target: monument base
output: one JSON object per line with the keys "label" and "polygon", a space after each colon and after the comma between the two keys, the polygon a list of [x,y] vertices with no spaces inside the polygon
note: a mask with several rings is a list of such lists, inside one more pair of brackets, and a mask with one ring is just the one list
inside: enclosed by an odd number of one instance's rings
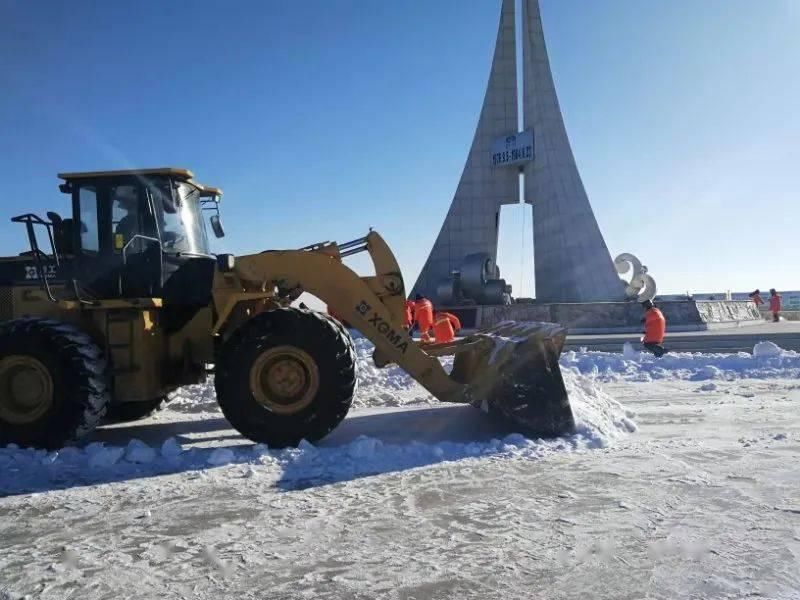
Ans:
{"label": "monument base", "polygon": [[[588,303],[521,304],[447,307],[441,308],[457,315],[466,330],[487,328],[506,320],[555,322],[563,324],[574,334],[610,333],[626,333],[642,331],[643,310],[638,302],[594,302]],[[656,302],[667,320],[667,331],[695,331],[763,324],[763,318],[752,301],[730,300],[679,300]]]}

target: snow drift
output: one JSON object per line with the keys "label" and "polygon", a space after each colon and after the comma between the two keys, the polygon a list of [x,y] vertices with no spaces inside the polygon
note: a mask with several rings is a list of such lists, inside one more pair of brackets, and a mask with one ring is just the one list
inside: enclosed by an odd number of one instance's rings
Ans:
{"label": "snow drift", "polygon": [[669,353],[658,359],[651,354],[634,349],[630,344],[626,343],[621,354],[596,351],[568,351],[562,355],[560,363],[563,370],[587,376],[599,381],[643,381],[675,379],[692,381],[782,378],[798,378],[800,374],[800,353],[784,350],[771,342],[758,342],[752,354],[742,352],[735,354]]}
{"label": "snow drift", "polygon": [[[507,424],[486,423],[487,417],[469,406],[442,405],[400,368],[375,369],[371,359],[372,346],[367,340],[356,339],[360,384],[352,413],[337,431],[317,445],[303,441],[298,448],[271,449],[261,444],[216,445],[209,447],[184,446],[172,436],[155,448],[138,439],[125,439],[126,429],[119,429],[119,443],[92,442],[82,448],[65,448],[57,452],[9,447],[0,450],[0,493],[8,494],[180,472],[201,473],[214,466],[245,465],[247,477],[264,477],[286,488],[326,483],[464,459],[539,459],[557,452],[580,451],[605,447],[636,429],[630,414],[592,380],[572,370],[565,373],[565,381],[577,427],[574,435],[553,439],[531,439],[508,430]],[[205,383],[180,389],[157,419],[157,426],[168,427],[187,413],[220,413],[214,402],[213,378]],[[435,413],[438,420],[451,422],[451,426],[431,433]]]}

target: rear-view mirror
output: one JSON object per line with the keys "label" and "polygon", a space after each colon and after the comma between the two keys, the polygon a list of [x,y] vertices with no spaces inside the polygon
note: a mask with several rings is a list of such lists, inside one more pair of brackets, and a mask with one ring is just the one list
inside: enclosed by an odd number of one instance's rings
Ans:
{"label": "rear-view mirror", "polygon": [[210,223],[213,231],[216,238],[224,238],[225,234],[219,215],[212,215],[210,218]]}

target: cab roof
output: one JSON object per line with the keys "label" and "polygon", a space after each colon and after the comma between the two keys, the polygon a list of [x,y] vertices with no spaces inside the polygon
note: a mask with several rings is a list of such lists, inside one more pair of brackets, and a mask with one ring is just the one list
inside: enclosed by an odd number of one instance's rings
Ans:
{"label": "cab roof", "polygon": [[85,172],[76,172],[58,173],[58,178],[68,181],[84,179],[89,179],[107,177],[118,177],[135,175],[144,176],[151,176],[158,175],[171,176],[183,180],[191,180],[194,176],[192,172],[187,169],[168,167],[163,167],[159,168],[150,168],[126,170],[97,171]]}
{"label": "cab roof", "polygon": [[216,187],[207,185],[192,181],[191,183],[199,188],[201,192],[200,196],[205,197],[222,196],[223,194],[221,189]]}
{"label": "cab roof", "polygon": [[159,168],[151,168],[122,170],[59,173],[57,177],[68,182],[77,180],[134,176],[170,176],[181,181],[184,181],[198,188],[201,196],[206,198],[217,196],[222,196],[223,191],[219,188],[203,184],[193,180],[194,175],[191,171],[187,169],[168,167],[163,167]]}

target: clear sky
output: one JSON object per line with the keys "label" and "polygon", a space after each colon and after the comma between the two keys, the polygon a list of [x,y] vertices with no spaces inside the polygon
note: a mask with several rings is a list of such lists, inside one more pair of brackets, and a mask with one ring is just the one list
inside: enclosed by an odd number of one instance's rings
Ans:
{"label": "clear sky", "polygon": [[[229,235],[218,249],[237,253],[358,237],[375,226],[395,249],[410,288],[435,238],[459,178],[481,107],[496,31],[500,0],[406,0],[399,2],[359,0],[192,2],[117,2],[0,0],[0,174],[5,188],[0,229],[0,255],[25,250],[24,231],[4,218],[24,212],[65,211],[66,201],[56,188],[58,171],[171,165],[192,168],[199,180],[224,188],[224,221]],[[662,292],[800,288],[800,202],[800,0],[541,0],[545,31],[562,110],[583,180],[611,252],[634,252],[649,266]],[[518,206],[502,214],[500,265],[520,296],[532,292],[530,259],[520,260],[522,240]]]}

